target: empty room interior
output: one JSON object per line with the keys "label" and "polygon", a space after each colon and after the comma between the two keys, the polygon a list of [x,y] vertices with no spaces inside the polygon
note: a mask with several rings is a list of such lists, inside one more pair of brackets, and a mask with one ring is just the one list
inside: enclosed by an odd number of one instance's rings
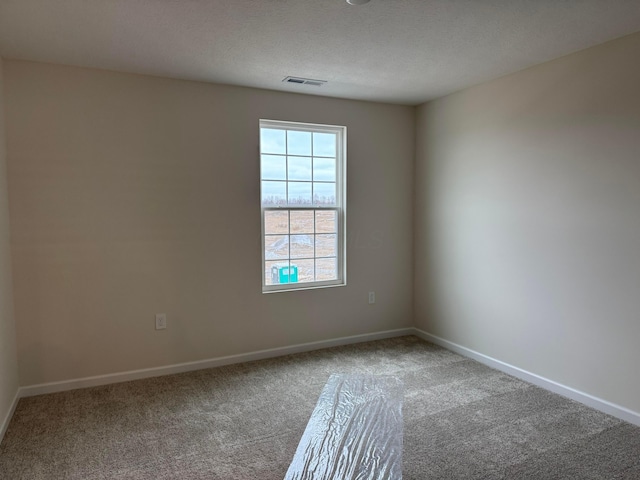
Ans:
{"label": "empty room interior", "polygon": [[[640,2],[633,0],[369,0],[95,0],[0,0],[0,479],[456,479],[640,479]],[[360,409],[358,418],[380,435],[365,438],[350,418],[342,446],[309,454],[324,408],[348,416],[340,401]],[[380,389],[383,408],[367,404],[367,388]],[[336,381],[348,393],[328,400]],[[300,451],[314,458],[296,463]]]}

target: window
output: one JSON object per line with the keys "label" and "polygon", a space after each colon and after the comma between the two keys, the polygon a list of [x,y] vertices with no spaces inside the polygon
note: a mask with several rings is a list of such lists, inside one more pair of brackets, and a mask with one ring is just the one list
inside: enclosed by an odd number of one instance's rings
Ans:
{"label": "window", "polygon": [[346,131],[345,127],[262,120],[260,126],[261,194],[262,228],[262,281],[264,293],[271,292],[341,285],[346,285],[345,259]]}

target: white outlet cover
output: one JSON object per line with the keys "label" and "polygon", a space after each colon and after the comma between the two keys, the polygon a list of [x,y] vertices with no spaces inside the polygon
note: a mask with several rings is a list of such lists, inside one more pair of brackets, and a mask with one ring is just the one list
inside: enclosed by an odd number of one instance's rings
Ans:
{"label": "white outlet cover", "polygon": [[167,318],[166,314],[162,313],[164,314],[156,314],[155,317],[155,326],[156,330],[165,329],[166,329],[167,325]]}

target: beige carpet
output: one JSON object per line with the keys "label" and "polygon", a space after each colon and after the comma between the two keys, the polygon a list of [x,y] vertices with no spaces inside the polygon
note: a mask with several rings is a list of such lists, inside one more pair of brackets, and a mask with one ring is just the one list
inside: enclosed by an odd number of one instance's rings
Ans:
{"label": "beige carpet", "polygon": [[0,479],[159,479],[282,480],[322,389],[331,373],[362,373],[396,375],[405,383],[403,479],[640,479],[640,429],[413,337],[402,337],[196,372],[21,399],[0,449]]}

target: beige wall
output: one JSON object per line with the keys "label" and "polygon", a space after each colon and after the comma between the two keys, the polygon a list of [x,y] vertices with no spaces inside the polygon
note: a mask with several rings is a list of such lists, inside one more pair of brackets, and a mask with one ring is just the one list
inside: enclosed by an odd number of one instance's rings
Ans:
{"label": "beige wall", "polygon": [[[431,102],[417,109],[417,133],[414,139],[414,108],[305,96],[16,61],[4,61],[8,163],[15,302],[22,386],[171,364],[410,326],[414,314],[417,327],[502,361],[640,412],[640,386],[633,371],[639,362],[640,260],[640,97],[636,86],[640,84],[640,35],[633,35]],[[258,118],[337,124],[348,126],[348,287],[262,296],[260,293]],[[3,390],[15,394],[15,355],[11,355],[12,314],[3,314]],[[5,247],[2,290],[4,308],[11,308],[9,257]],[[157,333],[152,326],[156,311],[169,314],[169,329]],[[367,291],[377,292],[377,304],[367,305]],[[9,230],[0,207],[2,234]]]}
{"label": "beige wall", "polygon": [[[8,199],[7,188],[4,110],[3,77],[2,59],[0,59],[0,428],[10,409],[18,388],[18,373],[12,287],[10,243]],[[0,430],[0,439],[3,434]]]}
{"label": "beige wall", "polygon": [[[178,363],[410,326],[412,322],[412,180],[414,153],[414,108],[272,92],[17,61],[5,61],[7,131],[15,294],[21,385],[27,385]],[[259,118],[345,125],[348,129],[348,287],[265,295],[261,294],[258,128]],[[168,330],[154,331],[154,313],[168,313]],[[367,304],[367,291],[377,292],[376,305]]]}
{"label": "beige wall", "polygon": [[445,339],[587,393],[640,412],[640,383],[638,379],[640,322],[640,36],[636,34],[428,103],[418,109],[415,222],[415,314],[418,327]]}

